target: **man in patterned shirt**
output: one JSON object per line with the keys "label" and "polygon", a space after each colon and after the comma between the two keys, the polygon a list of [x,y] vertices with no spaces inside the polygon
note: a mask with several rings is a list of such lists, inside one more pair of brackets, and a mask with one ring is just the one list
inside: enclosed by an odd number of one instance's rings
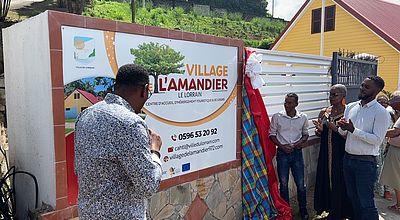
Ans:
{"label": "man in patterned shirt", "polygon": [[146,219],[145,200],[158,190],[162,174],[160,156],[161,139],[159,135],[149,129],[143,120],[137,115],[150,95],[148,72],[141,67],[133,64],[128,64],[119,68],[116,78],[114,93],[107,94],[104,100],[83,111],[77,118],[75,136],[75,171],[77,175],[79,188],[78,209],[80,220],[94,219],[98,220],[121,219]]}

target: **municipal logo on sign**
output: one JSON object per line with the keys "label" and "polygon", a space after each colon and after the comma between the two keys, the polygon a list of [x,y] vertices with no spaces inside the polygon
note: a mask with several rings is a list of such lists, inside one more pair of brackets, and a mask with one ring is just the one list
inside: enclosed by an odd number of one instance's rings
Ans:
{"label": "municipal logo on sign", "polygon": [[182,164],[182,172],[189,171],[190,169],[190,163],[185,163],[187,164]]}
{"label": "municipal logo on sign", "polygon": [[93,38],[80,36],[75,36],[74,39],[74,53],[73,55],[75,60],[82,64],[88,64],[94,61],[96,55],[95,48],[95,41]]}

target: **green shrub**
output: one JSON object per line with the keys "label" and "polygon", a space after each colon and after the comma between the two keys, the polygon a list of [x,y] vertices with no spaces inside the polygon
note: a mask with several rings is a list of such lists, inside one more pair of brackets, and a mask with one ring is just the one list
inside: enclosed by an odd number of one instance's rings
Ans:
{"label": "green shrub", "polygon": [[257,47],[263,49],[269,49],[272,44],[274,43],[275,39],[273,38],[264,38],[266,39],[262,39],[259,43]]}
{"label": "green shrub", "polygon": [[[188,32],[207,34],[224,37],[243,39],[246,46],[253,47],[268,48],[286,25],[286,22],[279,20],[267,18],[254,18],[249,21],[243,20],[240,13],[229,13],[222,17],[209,17],[193,14],[195,13],[185,13],[184,9],[178,7],[174,9],[160,8],[155,8],[145,7],[147,8],[137,7],[136,22],[143,25],[158,26],[171,29],[177,29]],[[83,15],[94,17],[131,22],[130,4],[110,1],[99,0],[94,2],[93,6],[85,9]]]}

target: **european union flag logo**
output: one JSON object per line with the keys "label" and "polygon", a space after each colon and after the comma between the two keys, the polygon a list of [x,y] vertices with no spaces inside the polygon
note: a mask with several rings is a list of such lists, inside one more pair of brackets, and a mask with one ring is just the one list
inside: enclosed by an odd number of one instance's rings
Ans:
{"label": "european union flag logo", "polygon": [[185,163],[187,164],[182,164],[182,172],[189,171],[190,169],[190,163]]}

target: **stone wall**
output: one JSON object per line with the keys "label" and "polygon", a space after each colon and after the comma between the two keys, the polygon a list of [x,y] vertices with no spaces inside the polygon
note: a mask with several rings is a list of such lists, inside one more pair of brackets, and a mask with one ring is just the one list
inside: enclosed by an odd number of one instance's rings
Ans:
{"label": "stone wall", "polygon": [[148,204],[148,218],[154,220],[165,219],[169,219],[173,220],[178,219],[208,219],[206,220],[221,219],[231,220],[238,219],[242,219],[242,207],[241,178],[241,167],[214,174],[205,178],[202,178],[176,186],[160,192],[151,197]]}
{"label": "stone wall", "polygon": [[[229,220],[238,219],[242,219],[242,205],[241,178],[241,167],[240,167],[199,179],[173,187],[158,193],[151,197],[148,204],[148,219],[158,220],[163,219],[168,219],[172,220],[179,219],[225,219]],[[319,144],[315,144],[304,149],[303,154],[305,165],[305,181],[308,189],[315,185],[315,180],[319,150]],[[291,175],[289,182],[290,198],[297,196],[296,187]]]}

